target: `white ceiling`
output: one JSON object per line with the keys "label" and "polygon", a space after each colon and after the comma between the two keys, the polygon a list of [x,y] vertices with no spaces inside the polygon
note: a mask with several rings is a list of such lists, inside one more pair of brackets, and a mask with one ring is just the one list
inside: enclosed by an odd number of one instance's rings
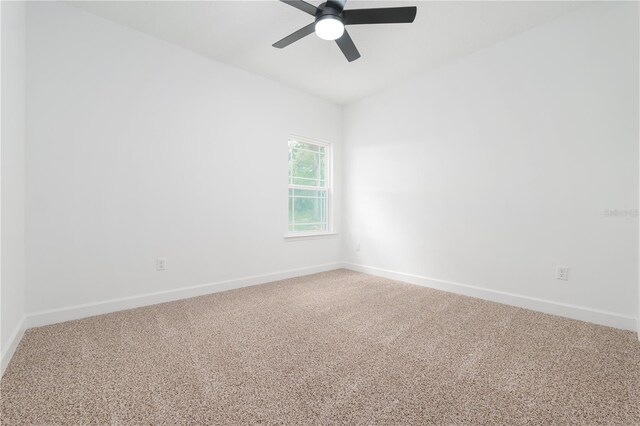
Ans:
{"label": "white ceiling", "polygon": [[[363,57],[349,64],[334,42],[323,41],[313,34],[284,49],[273,48],[271,44],[312,21],[309,15],[278,1],[236,1],[143,1],[129,2],[117,1],[73,2],[75,6],[108,19],[161,38],[215,59],[284,83],[337,103],[347,103],[500,41],[584,5],[576,2],[480,1],[459,2],[395,1],[348,1],[345,8],[379,7],[417,5],[418,11],[414,24],[370,25],[351,26],[347,28]],[[309,1],[317,6],[319,1]]]}

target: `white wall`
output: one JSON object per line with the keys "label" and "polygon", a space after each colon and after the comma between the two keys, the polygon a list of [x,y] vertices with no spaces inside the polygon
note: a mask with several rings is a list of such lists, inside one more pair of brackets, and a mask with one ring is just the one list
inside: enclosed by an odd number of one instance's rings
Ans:
{"label": "white wall", "polygon": [[[346,260],[352,264],[366,265],[596,310],[629,319],[638,316],[638,219],[605,217],[605,209],[638,209],[638,81],[637,4],[593,5],[347,107],[341,130],[341,108],[59,3],[30,3],[28,9],[27,272],[29,313]],[[337,228],[343,210],[349,237],[291,242],[282,239],[286,224],[286,134],[291,132],[336,142]],[[347,141],[344,198],[341,192],[341,137]],[[570,282],[554,280],[555,264],[571,267]],[[155,272],[155,258],[167,257],[168,271]]]}
{"label": "white wall", "polygon": [[0,347],[2,355],[2,370],[13,349],[12,342],[17,343],[25,311],[25,128],[25,31],[26,27],[25,4],[17,2],[2,2],[0,6],[1,18],[1,140],[0,156],[1,184],[0,192],[1,218],[0,229],[1,233],[0,254]]}
{"label": "white wall", "polygon": [[[27,249],[28,313],[35,312],[334,262],[339,260],[341,243],[338,237],[292,242],[283,239],[287,223],[287,136],[289,132],[333,142],[336,159],[340,160],[341,108],[282,85],[211,60],[191,52],[60,3],[30,3],[28,9],[27,65],[28,69],[27,120],[29,129],[27,155]],[[341,163],[337,160],[335,178],[339,211]],[[167,272],[155,272],[155,258],[167,258]]]}
{"label": "white wall", "polygon": [[[638,3],[592,5],[349,106],[346,110],[343,138],[345,145],[345,225],[349,231],[343,255],[348,262],[565,304],[612,313],[633,329],[638,311],[638,217],[605,217],[606,208],[633,212],[638,206]],[[569,282],[555,280],[555,265],[570,266]]]}

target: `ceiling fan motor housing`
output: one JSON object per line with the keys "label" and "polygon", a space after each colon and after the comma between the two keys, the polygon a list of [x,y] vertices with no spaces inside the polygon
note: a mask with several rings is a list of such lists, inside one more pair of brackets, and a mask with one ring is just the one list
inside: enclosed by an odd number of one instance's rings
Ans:
{"label": "ceiling fan motor housing", "polygon": [[323,19],[330,18],[337,19],[344,23],[342,17],[342,11],[337,9],[333,7],[327,3],[323,3],[318,7],[318,11],[316,15],[316,22]]}

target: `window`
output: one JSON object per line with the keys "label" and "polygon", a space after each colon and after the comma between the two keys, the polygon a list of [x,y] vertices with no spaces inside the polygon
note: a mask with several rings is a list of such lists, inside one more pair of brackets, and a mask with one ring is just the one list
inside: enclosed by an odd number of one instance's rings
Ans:
{"label": "window", "polygon": [[331,178],[330,174],[331,160],[331,148],[329,144],[298,137],[290,136],[288,142],[289,153],[288,160],[289,173],[288,192],[288,236],[299,236],[325,234],[331,233]]}

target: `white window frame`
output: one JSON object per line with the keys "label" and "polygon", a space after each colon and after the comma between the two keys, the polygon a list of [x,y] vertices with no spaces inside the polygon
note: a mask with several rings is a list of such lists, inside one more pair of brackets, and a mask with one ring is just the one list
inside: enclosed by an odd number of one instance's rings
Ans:
{"label": "white window frame", "polygon": [[[334,230],[333,201],[333,147],[331,143],[324,141],[301,136],[293,134],[289,134],[287,140],[287,156],[289,150],[288,146],[291,139],[304,143],[320,146],[325,148],[325,187],[310,186],[295,184],[291,184],[289,180],[289,171],[287,174],[287,226],[285,235],[285,239],[300,239],[326,237],[337,235]],[[327,195],[326,207],[327,229],[323,231],[299,231],[297,232],[289,231],[289,192],[291,189],[312,190],[316,191],[321,190],[326,191]],[[287,159],[287,167],[289,163]]]}

